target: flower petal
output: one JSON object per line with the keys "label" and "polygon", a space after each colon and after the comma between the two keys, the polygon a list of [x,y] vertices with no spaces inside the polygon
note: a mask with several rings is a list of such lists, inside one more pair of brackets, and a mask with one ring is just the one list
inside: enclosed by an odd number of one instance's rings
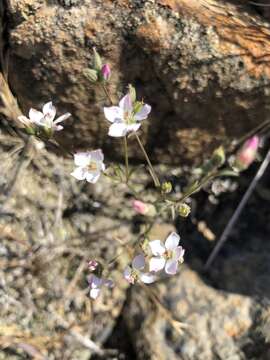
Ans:
{"label": "flower petal", "polygon": [[165,242],[165,246],[167,250],[172,250],[176,249],[176,248],[178,245],[180,240],[180,236],[177,233],[173,232],[167,237],[167,238]]}
{"label": "flower petal", "polygon": [[52,102],[49,102],[45,104],[42,109],[44,115],[48,116],[52,122],[56,114],[56,109]]}
{"label": "flower petal", "polygon": [[136,132],[141,126],[141,124],[139,123],[135,123],[137,124],[127,125],[127,132]]}
{"label": "flower petal", "polygon": [[148,273],[141,273],[140,275],[140,279],[143,283],[147,284],[151,284],[152,283],[156,280],[156,276],[154,274]]}
{"label": "flower petal", "polygon": [[119,103],[119,107],[125,112],[131,113],[133,109],[132,100],[130,94],[126,94],[120,101]]}
{"label": "flower petal", "polygon": [[163,269],[165,265],[166,260],[162,257],[152,257],[149,262],[149,271],[152,272],[157,272]]}
{"label": "flower petal", "polygon": [[64,127],[60,125],[54,125],[53,123],[53,130],[56,131],[60,131],[64,129]]}
{"label": "flower petal", "polygon": [[181,247],[183,246],[178,246],[174,251],[173,249],[173,253],[172,260],[179,261],[181,258],[183,261],[183,256],[184,258],[185,250]]}
{"label": "flower petal", "polygon": [[94,160],[98,162],[103,162],[104,158],[104,157],[103,153],[101,149],[98,149],[90,152],[91,158],[91,160]]}
{"label": "flower petal", "polygon": [[168,260],[166,263],[165,268],[165,272],[170,275],[175,275],[177,271],[178,267],[178,262],[173,260]]}
{"label": "flower petal", "polygon": [[151,111],[151,106],[147,104],[144,104],[140,110],[135,114],[134,119],[138,121],[140,121],[146,119]]}
{"label": "flower petal", "polygon": [[133,259],[132,263],[132,267],[137,270],[140,270],[144,268],[145,266],[145,260],[144,255],[140,254],[138,255]]}
{"label": "flower petal", "polygon": [[114,286],[114,282],[112,280],[108,279],[104,279],[103,284],[108,287],[111,288]]}
{"label": "flower petal", "polygon": [[90,297],[95,300],[99,296],[100,292],[101,289],[99,288],[94,288],[93,290],[93,287],[90,291]]}
{"label": "flower petal", "polygon": [[123,120],[123,111],[120,107],[114,106],[110,107],[104,107],[104,114],[107,120],[113,123],[114,122],[117,120]]}
{"label": "flower petal", "polygon": [[122,137],[126,135],[128,131],[128,126],[123,123],[115,123],[110,126],[108,135],[114,137]]}
{"label": "flower petal", "polygon": [[100,176],[100,172],[94,171],[96,172],[87,172],[86,174],[86,178],[87,182],[94,183],[96,183],[98,180]]}
{"label": "flower petal", "polygon": [[90,162],[91,157],[89,152],[80,152],[75,154],[74,155],[74,161],[75,165],[82,167],[88,166]]}
{"label": "flower petal", "polygon": [[126,267],[124,270],[124,274],[123,272],[124,277],[130,284],[134,284],[134,278],[132,276],[132,271],[131,267],[127,266],[129,267]]}
{"label": "flower petal", "polygon": [[84,180],[86,178],[87,172],[84,167],[79,167],[75,168],[73,172],[72,171],[71,175],[78,180]]}
{"label": "flower petal", "polygon": [[97,288],[101,287],[103,280],[100,278],[92,274],[88,277],[88,282],[90,287],[93,288]]}
{"label": "flower petal", "polygon": [[159,256],[163,255],[166,250],[163,244],[160,240],[152,240],[154,241],[150,241],[149,244],[151,251],[154,256]]}
{"label": "flower petal", "polygon": [[29,118],[32,122],[37,123],[39,124],[41,120],[42,120],[44,116],[43,113],[32,108],[29,111]]}
{"label": "flower petal", "polygon": [[54,124],[57,124],[69,118],[71,115],[70,113],[66,113],[57,118],[54,122]]}

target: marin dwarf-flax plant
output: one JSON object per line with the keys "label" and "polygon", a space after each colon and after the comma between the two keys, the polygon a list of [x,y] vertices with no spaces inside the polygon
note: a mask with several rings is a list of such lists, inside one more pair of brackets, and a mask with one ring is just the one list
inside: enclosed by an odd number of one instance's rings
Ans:
{"label": "marin dwarf-flax plant", "polygon": [[[94,48],[93,55],[93,62],[90,68],[85,69],[84,73],[92,85],[101,88],[105,95],[107,104],[103,107],[104,121],[108,126],[108,137],[119,138],[123,141],[124,157],[123,165],[107,165],[101,149],[91,149],[87,151],[74,153],[74,169],[70,174],[77,180],[95,184],[103,175],[114,182],[123,183],[131,193],[133,197],[131,204],[134,214],[144,217],[147,224],[144,234],[124,245],[119,244],[129,257],[130,261],[123,266],[122,273],[124,278],[130,284],[138,284],[145,288],[145,284],[151,284],[165,277],[175,276],[184,261],[185,250],[180,244],[180,235],[175,232],[170,233],[165,239],[157,239],[149,240],[148,235],[155,221],[165,212],[171,215],[173,219],[177,216],[188,217],[191,211],[189,197],[198,191],[210,181],[219,176],[234,175],[247,168],[256,156],[259,140],[256,136],[248,140],[230,161],[226,160],[224,148],[220,147],[215,150],[211,158],[195,171],[189,185],[179,194],[173,191],[172,182],[161,182],[160,179],[141,140],[139,131],[143,131],[143,126],[151,114],[151,106],[143,101],[137,99],[136,89],[132,85],[128,86],[125,94],[114,104],[107,85],[111,80],[111,69],[109,64],[103,62],[98,52]],[[48,102],[43,106],[42,111],[30,109],[28,117],[21,115],[18,119],[29,136],[35,136],[45,141],[51,141],[55,132],[64,130],[64,122],[72,115],[68,113],[63,114],[56,118],[56,109],[52,102]],[[152,178],[155,191],[155,200],[146,200],[143,193],[138,194],[133,188],[132,181],[132,172],[129,165],[128,144],[131,135],[135,140],[146,161],[145,167]],[[87,278],[90,298],[96,300],[101,294],[116,285],[112,282],[110,270],[113,263],[117,261],[118,255],[107,263],[99,259],[89,259],[88,268],[89,274]]]}

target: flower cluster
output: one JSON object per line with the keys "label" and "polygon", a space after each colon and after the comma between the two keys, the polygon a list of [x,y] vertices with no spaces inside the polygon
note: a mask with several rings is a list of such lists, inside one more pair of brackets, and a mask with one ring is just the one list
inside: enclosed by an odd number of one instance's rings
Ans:
{"label": "flower cluster", "polygon": [[[76,180],[83,181],[95,184],[103,173],[109,178],[126,186],[132,194],[133,200],[131,206],[135,213],[147,217],[157,217],[164,210],[171,213],[172,218],[177,214],[182,217],[188,217],[191,211],[189,197],[200,189],[209,181],[229,173],[234,175],[247,168],[256,158],[259,145],[259,139],[256,135],[246,141],[231,161],[227,161],[224,147],[221,146],[214,151],[211,158],[200,168],[194,174],[196,179],[182,192],[181,197],[175,196],[173,185],[170,181],[161,182],[137,133],[141,126],[143,121],[147,119],[151,111],[151,106],[142,101],[138,101],[135,88],[130,85],[127,92],[118,103],[114,103],[107,87],[108,83],[111,78],[111,69],[109,64],[103,62],[98,52],[94,48],[92,65],[84,73],[92,84],[98,84],[108,98],[110,105],[103,108],[104,116],[108,125],[108,135],[112,137],[123,138],[125,161],[125,169],[120,165],[111,166],[109,171],[105,170],[104,155],[101,149],[83,151],[79,151],[73,154],[75,167],[71,174]],[[139,283],[150,284],[158,279],[159,273],[171,276],[177,274],[179,266],[184,260],[185,250],[179,245],[180,237],[176,232],[172,232],[164,241],[158,239],[149,241],[146,236],[150,231],[148,227],[143,241],[140,235],[133,247],[143,249],[137,254],[133,251],[131,263],[124,267],[123,276],[131,284]],[[22,115],[17,118],[24,127],[27,133],[46,140],[51,139],[55,133],[63,129],[62,122],[70,117],[71,113],[65,113],[56,119],[56,109],[51,101],[46,103],[40,111],[31,108],[28,117]],[[129,163],[128,138],[133,134],[145,158],[149,172],[154,183],[157,195],[153,202],[145,200],[130,180],[134,173],[130,168]],[[91,273],[87,278],[90,291],[90,298],[95,299],[100,295],[102,288],[112,288],[114,284],[112,280],[108,278],[108,264],[101,264],[95,260],[89,260],[88,269]],[[115,262],[115,257],[109,263]],[[226,167],[229,162],[229,168]]]}
{"label": "flower cluster", "polygon": [[143,254],[136,255],[132,261],[131,266],[127,266],[124,271],[124,277],[131,285],[138,281],[147,284],[153,283],[157,278],[157,273],[164,269],[165,273],[168,275],[175,275],[177,272],[179,264],[184,262],[184,258],[185,250],[179,245],[180,237],[177,233],[173,232],[166,239],[164,244],[159,240],[154,240],[149,242],[149,246],[151,254],[150,258],[147,265],[146,258]]}

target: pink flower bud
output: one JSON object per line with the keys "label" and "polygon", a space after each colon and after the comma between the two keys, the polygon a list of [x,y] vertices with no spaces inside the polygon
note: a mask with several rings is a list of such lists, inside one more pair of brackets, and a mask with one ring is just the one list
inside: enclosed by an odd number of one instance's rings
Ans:
{"label": "pink flower bud", "polygon": [[98,266],[98,262],[95,260],[90,260],[88,263],[88,269],[91,271],[95,271]]}
{"label": "pink flower bud", "polygon": [[156,215],[156,209],[154,205],[147,203],[145,203],[139,200],[135,200],[132,202],[132,206],[135,211],[136,212],[141,215],[148,216],[152,217]]}
{"label": "pink flower bud", "polygon": [[237,154],[234,162],[234,166],[238,168],[240,171],[243,170],[247,169],[250,165],[256,158],[257,152],[259,145],[259,137],[257,136],[253,136],[253,137],[247,140]]}
{"label": "pink flower bud", "polygon": [[109,64],[104,64],[101,69],[101,73],[104,80],[107,81],[108,81],[111,75],[111,70]]}
{"label": "pink flower bud", "polygon": [[139,200],[134,200],[132,204],[133,209],[139,214],[144,215],[147,213],[148,209],[148,208],[147,204]]}

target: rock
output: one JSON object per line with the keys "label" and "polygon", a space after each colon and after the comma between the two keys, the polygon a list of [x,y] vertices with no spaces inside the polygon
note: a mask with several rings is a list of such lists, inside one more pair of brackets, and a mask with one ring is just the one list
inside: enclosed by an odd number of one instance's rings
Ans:
{"label": "rock", "polygon": [[135,334],[133,339],[138,349],[139,359],[157,359],[161,360],[178,359],[208,360],[217,359],[231,359],[237,360],[244,359],[244,354],[239,348],[239,343],[252,326],[252,318],[250,313],[253,307],[253,302],[247,297],[239,295],[222,293],[204,284],[194,272],[187,268],[182,268],[179,276],[155,287],[160,299],[170,310],[174,317],[187,324],[188,328],[180,336],[165,319],[160,312],[150,318],[145,316],[149,311],[150,304],[145,304],[145,293],[134,288],[132,300],[127,312],[126,317],[131,333]]}
{"label": "rock", "polygon": [[[224,1],[188,0],[131,1],[123,0],[117,2],[107,1],[61,0],[57,1],[31,0],[11,1],[7,12],[10,56],[10,84],[24,111],[27,112],[30,106],[37,107],[52,98],[59,107],[60,112],[70,111],[73,115],[58,140],[72,149],[102,146],[110,157],[119,157],[119,142],[107,137],[107,125],[100,107],[106,102],[100,89],[93,89],[83,74],[83,69],[90,65],[94,45],[104,58],[110,62],[113,70],[112,84],[110,90],[116,103],[128,83],[133,83],[138,90],[138,95],[153,106],[151,118],[144,124],[142,136],[151,155],[155,160],[178,164],[180,160],[196,162],[223,140],[240,136],[268,117],[267,103],[269,94],[270,75],[268,38],[270,33],[269,25],[246,5],[237,6]],[[142,156],[131,139],[131,155],[137,159]]]}

